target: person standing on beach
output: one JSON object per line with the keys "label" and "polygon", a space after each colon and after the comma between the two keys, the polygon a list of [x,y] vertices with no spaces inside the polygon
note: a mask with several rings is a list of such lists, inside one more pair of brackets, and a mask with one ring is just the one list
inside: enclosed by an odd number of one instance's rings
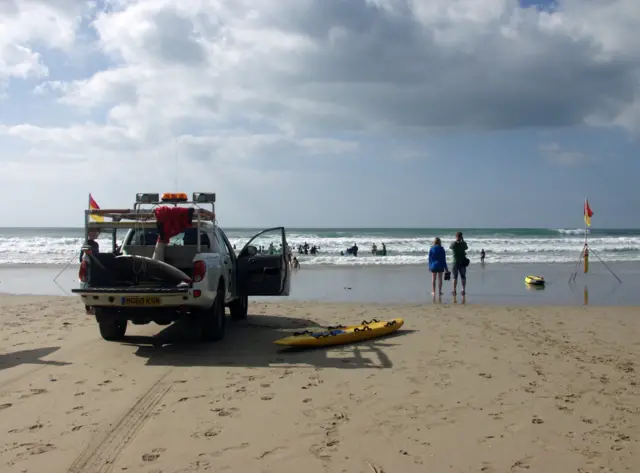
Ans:
{"label": "person standing on beach", "polygon": [[[100,233],[96,232],[91,232],[88,234],[88,238],[84,246],[89,246],[91,249],[92,254],[96,254],[99,253],[99,245],[97,241],[96,241]],[[80,262],[81,264],[83,260],[84,250],[81,249],[80,254]]]}
{"label": "person standing on beach", "polygon": [[464,241],[462,232],[457,232],[455,241],[451,243],[450,248],[453,253],[453,289],[452,294],[457,295],[457,284],[458,276],[460,276],[462,288],[462,295],[466,295],[466,271],[469,261],[466,256],[466,252],[468,248],[467,243]]}
{"label": "person standing on beach", "polygon": [[439,294],[442,295],[443,273],[448,271],[446,260],[446,254],[444,249],[441,244],[441,238],[436,237],[429,251],[428,260],[429,270],[432,274],[432,295],[436,295],[436,277],[438,280]]}

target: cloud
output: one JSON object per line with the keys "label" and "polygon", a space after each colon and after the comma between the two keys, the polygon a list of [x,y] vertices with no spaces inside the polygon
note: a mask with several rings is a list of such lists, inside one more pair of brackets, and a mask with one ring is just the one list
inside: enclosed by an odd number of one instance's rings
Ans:
{"label": "cloud", "polygon": [[[555,13],[519,8],[515,1],[499,0],[372,1],[312,0],[179,2],[175,0],[142,0],[138,2],[114,2],[93,21],[102,49],[118,66],[62,87],[61,103],[90,108],[106,104],[121,108],[114,119],[123,125],[137,127],[161,109],[164,123],[181,120],[188,114],[211,120],[247,119],[263,121],[285,129],[379,129],[389,127],[506,129],[524,127],[559,127],[585,124],[616,125],[636,128],[640,46],[634,38],[640,15],[633,0],[579,2],[574,0],[563,1]],[[158,127],[156,119],[147,126]]]}
{"label": "cloud", "polygon": [[2,25],[2,35],[0,35],[0,89],[4,89],[10,78],[22,79],[48,76],[49,69],[43,62],[41,53],[36,49],[43,49],[67,51],[74,46],[77,28],[79,24],[80,14],[89,10],[88,2],[82,2],[71,0],[51,0],[47,1],[31,0],[3,0],[0,4],[0,21]]}
{"label": "cloud", "polygon": [[[276,173],[322,157],[343,159],[360,154],[367,141],[397,137],[400,132],[424,136],[437,129],[504,130],[585,126],[620,127],[631,133],[640,133],[640,44],[637,40],[640,16],[637,0],[563,0],[551,11],[521,7],[517,0],[102,0],[93,3],[70,0],[18,0],[0,3],[0,23],[8,25],[0,39],[0,80],[41,78],[33,90],[42,106],[75,114],[75,123],[68,127],[28,122],[1,127],[0,135],[25,142],[30,152],[10,155],[4,160],[56,159],[90,163],[175,162],[176,139],[182,159],[203,163],[225,163],[227,177],[242,179],[240,169]],[[69,77],[70,71],[46,78],[61,57],[89,44],[96,53],[91,66]],[[545,148],[540,151],[556,162],[570,164],[587,158],[565,150]],[[405,162],[425,151],[402,144],[396,154]]]}
{"label": "cloud", "polygon": [[553,164],[564,166],[572,166],[581,164],[592,163],[597,160],[593,157],[581,152],[564,149],[557,143],[547,143],[539,146],[539,150],[546,159]]}

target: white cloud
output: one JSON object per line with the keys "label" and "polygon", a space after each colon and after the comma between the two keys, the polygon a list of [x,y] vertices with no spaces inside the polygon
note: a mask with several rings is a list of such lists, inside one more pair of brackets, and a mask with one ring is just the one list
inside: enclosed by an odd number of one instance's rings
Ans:
{"label": "white cloud", "polygon": [[564,1],[559,12],[552,14],[517,8],[515,1],[495,0],[386,1],[383,8],[365,0],[198,1],[144,0],[137,2],[118,2],[114,8],[98,15],[94,22],[103,50],[120,63],[118,67],[69,84],[60,102],[83,107],[125,104],[128,112],[116,114],[120,125],[141,128],[140,122],[149,121],[149,127],[157,127],[157,111],[161,109],[164,125],[193,114],[203,119],[258,118],[284,128],[337,127],[415,126],[419,127],[462,126],[486,128],[577,125],[587,122],[635,127],[635,121],[628,117],[638,91],[640,44],[634,39],[640,16],[633,0],[579,2],[572,0]]}
{"label": "white cloud", "polygon": [[[70,0],[18,0],[0,3],[0,24],[9,25],[0,37],[0,82],[13,78],[46,77],[53,64],[44,64],[45,51],[55,49],[69,54],[86,44],[90,35],[79,26],[88,21],[97,36],[95,48],[103,53],[102,64],[110,64],[80,78],[54,77],[33,89],[43,103],[50,99],[79,113],[76,125],[65,128],[26,123],[1,127],[0,134],[22,139],[32,147],[29,157],[48,155],[77,161],[97,159],[125,162],[152,156],[155,161],[173,162],[176,137],[186,160],[217,162],[249,168],[281,155],[291,160],[331,156],[344,157],[356,154],[369,137],[390,135],[400,128],[422,132],[444,128],[491,130],[533,127],[618,126],[636,134],[640,129],[640,10],[636,0],[563,0],[553,13],[520,8],[516,0],[108,0],[95,3]],[[579,155],[551,149],[541,150],[559,161],[576,162]],[[417,151],[407,148],[400,157],[414,157]],[[342,138],[347,132],[360,138]]]}
{"label": "white cloud", "polygon": [[42,77],[48,75],[48,67],[43,64],[41,55],[36,49],[49,49],[68,50],[74,46],[80,14],[88,8],[87,2],[68,0],[53,0],[49,1],[27,0],[3,0],[0,4],[0,24],[2,24],[2,34],[0,34],[0,87],[6,87],[8,78],[19,78]]}

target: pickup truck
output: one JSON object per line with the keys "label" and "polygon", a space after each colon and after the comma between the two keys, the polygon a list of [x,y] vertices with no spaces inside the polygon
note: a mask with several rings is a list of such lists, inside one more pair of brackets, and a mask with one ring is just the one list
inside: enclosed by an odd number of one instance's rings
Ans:
{"label": "pickup truck", "polygon": [[[80,287],[71,291],[80,296],[89,312],[95,315],[102,338],[111,341],[123,340],[129,322],[138,325],[153,322],[162,326],[184,319],[202,341],[215,341],[224,338],[226,321],[225,307],[229,308],[230,318],[238,320],[247,318],[249,296],[289,296],[291,273],[285,227],[275,227],[257,233],[237,254],[225,233],[215,222],[214,193],[194,193],[191,202],[182,194],[138,194],[133,209],[91,209],[85,211],[85,244],[82,248],[82,260],[79,271]],[[92,241],[99,232],[111,231],[112,247],[110,252],[99,252]],[[262,254],[257,247],[275,242],[284,250],[273,254]],[[186,209],[175,219],[162,222],[160,217],[177,208]],[[128,229],[121,246],[117,246],[117,229]],[[202,209],[201,204],[212,204],[212,211]],[[151,210],[142,207],[151,205]]]}

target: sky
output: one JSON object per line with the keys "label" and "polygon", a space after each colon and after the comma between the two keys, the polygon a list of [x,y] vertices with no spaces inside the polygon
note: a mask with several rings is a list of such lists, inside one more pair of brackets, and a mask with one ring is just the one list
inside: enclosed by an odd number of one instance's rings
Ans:
{"label": "sky", "polygon": [[640,41],[636,40],[640,22],[637,0],[269,0],[1,0],[0,9],[0,226],[81,226],[90,192],[102,208],[132,207],[137,192],[216,192],[218,224],[228,227],[528,227],[581,228],[584,197],[588,197],[593,212],[592,227],[640,227]]}

